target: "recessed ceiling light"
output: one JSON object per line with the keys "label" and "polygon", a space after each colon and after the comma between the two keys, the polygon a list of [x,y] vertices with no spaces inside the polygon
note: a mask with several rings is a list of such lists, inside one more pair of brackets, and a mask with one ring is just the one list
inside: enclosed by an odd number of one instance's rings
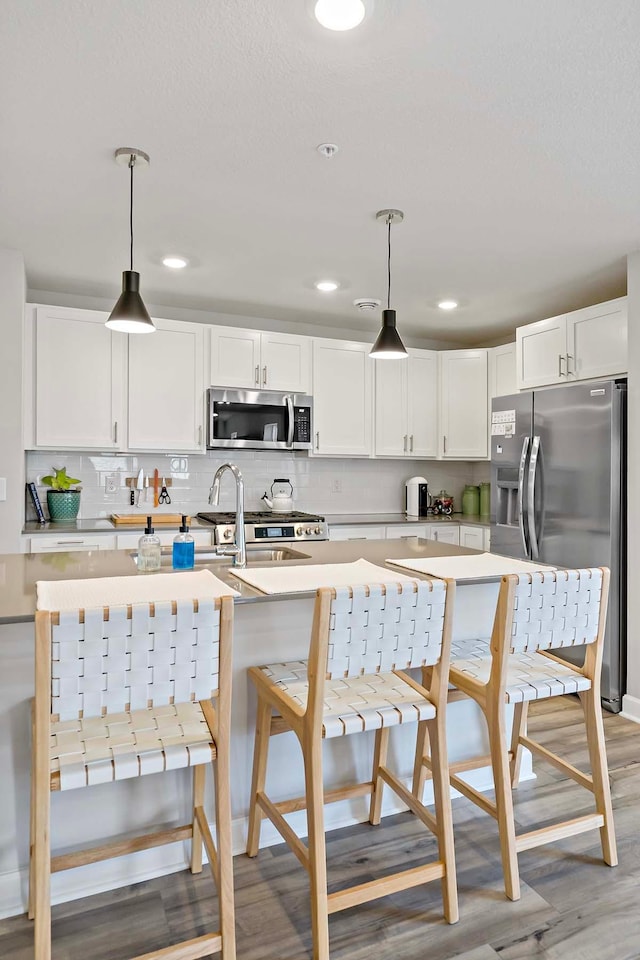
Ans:
{"label": "recessed ceiling light", "polygon": [[354,28],[360,24],[364,18],[366,12],[364,3],[360,0],[317,0],[314,10],[315,16],[319,23],[327,29],[335,31],[346,31]]}
{"label": "recessed ceiling light", "polygon": [[322,281],[315,282],[316,289],[322,292],[333,292],[338,289],[339,283],[335,281],[329,280]]}
{"label": "recessed ceiling light", "polygon": [[177,256],[165,256],[162,260],[163,265],[169,268],[176,269],[180,269],[185,268],[188,264],[188,260],[183,257]]}
{"label": "recessed ceiling light", "polygon": [[438,307],[443,310],[452,310],[458,307],[458,301],[447,299],[449,300],[443,300],[438,303]]}

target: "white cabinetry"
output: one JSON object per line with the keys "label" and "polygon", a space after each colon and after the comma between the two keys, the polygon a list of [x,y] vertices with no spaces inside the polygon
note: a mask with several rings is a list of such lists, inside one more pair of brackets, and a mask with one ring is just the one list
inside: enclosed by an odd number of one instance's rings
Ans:
{"label": "white cabinetry", "polygon": [[204,329],[202,325],[166,320],[154,320],[156,332],[148,336],[129,336],[128,395],[128,447],[133,450],[201,452],[204,448]]}
{"label": "white cabinetry", "polygon": [[461,524],[459,530],[459,540],[460,546],[466,547],[482,551],[485,549],[485,540],[484,535],[485,531],[482,527],[470,526]]}
{"label": "white cabinetry", "polygon": [[516,365],[516,343],[514,342],[493,348],[488,351],[489,369],[489,398],[512,395],[518,391]]}
{"label": "white cabinetry", "polygon": [[74,552],[116,549],[116,537],[112,535],[96,534],[87,534],[83,536],[63,535],[49,534],[31,537],[30,542],[30,553],[55,553]]}
{"label": "white cabinetry", "polygon": [[522,389],[586,379],[619,375],[627,372],[627,299],[624,297],[518,328],[516,332],[518,387]]}
{"label": "white cabinetry", "polygon": [[443,543],[455,545],[459,545],[460,540],[459,527],[457,523],[441,523],[435,524],[427,524],[427,538]]}
{"label": "white cabinetry", "polygon": [[427,539],[428,535],[427,526],[423,524],[398,524],[386,527],[386,539],[407,539],[420,538]]}
{"label": "white cabinetry", "polygon": [[372,365],[374,361],[369,358],[370,345],[339,340],[315,339],[313,345],[313,375],[314,421],[313,453],[321,455],[354,456],[369,456],[372,446]]}
{"label": "white cabinetry", "polygon": [[437,353],[432,351],[410,350],[408,359],[402,360],[376,361],[375,370],[375,452],[376,456],[410,457],[417,458],[437,456],[437,416],[438,382]]}
{"label": "white cabinetry", "polygon": [[117,450],[123,446],[124,409],[123,377],[126,336],[104,327],[107,314],[89,311],[38,306],[35,311],[34,349],[35,355],[35,387],[34,432],[32,437],[28,435],[27,444],[42,447]]}
{"label": "white cabinetry", "polygon": [[311,380],[311,338],[227,327],[211,327],[211,384],[215,386],[254,389],[264,389],[308,393]]}
{"label": "white cabinetry", "polygon": [[334,541],[369,540],[378,540],[385,539],[386,535],[386,531],[384,526],[364,525],[352,526],[331,526],[329,530],[329,540]]}
{"label": "white cabinetry", "polygon": [[438,354],[440,369],[440,455],[447,459],[458,459],[486,458],[488,454],[488,362],[486,349],[470,350],[443,351]]}

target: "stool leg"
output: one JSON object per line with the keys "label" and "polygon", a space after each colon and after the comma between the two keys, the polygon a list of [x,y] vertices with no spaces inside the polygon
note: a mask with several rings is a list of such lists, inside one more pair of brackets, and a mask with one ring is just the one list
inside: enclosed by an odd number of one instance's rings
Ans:
{"label": "stool leg", "polygon": [[520,737],[525,736],[527,731],[527,726],[529,702],[525,701],[515,704],[514,711],[511,744],[510,775],[511,784],[512,788],[516,788],[519,781],[522,755],[522,746],[519,742]]}
{"label": "stool leg", "polygon": [[308,831],[309,865],[313,951],[313,960],[329,960],[329,940],[326,865],[326,853],[324,823],[324,802],[322,760],[322,742],[320,737],[312,735],[308,739],[303,737],[302,746],[304,760]]}
{"label": "stool leg", "polygon": [[28,919],[34,920],[34,901],[35,871],[34,867],[35,859],[34,853],[35,833],[35,808],[36,804],[35,787],[35,766],[33,761],[34,753],[35,734],[34,727],[34,703],[32,700],[31,709],[31,743],[32,759],[30,773],[30,827],[29,860]]}
{"label": "stool leg", "polygon": [[202,850],[203,845],[202,834],[196,818],[195,811],[198,807],[202,808],[204,799],[205,777],[206,767],[202,764],[194,766],[193,773],[193,810],[191,852],[190,869],[193,874],[198,874],[202,872],[202,865],[203,861]]}
{"label": "stool leg", "polygon": [[378,825],[380,821],[382,798],[384,782],[379,775],[379,767],[386,765],[389,737],[389,727],[382,727],[376,731],[375,740],[373,765],[372,776],[372,790],[370,806],[369,822],[373,825]]}
{"label": "stool leg", "polygon": [[596,809],[604,818],[604,824],[600,829],[603,859],[609,866],[616,866],[618,862],[606,750],[602,712],[599,695],[596,697],[593,689],[580,693],[585,719],[587,737],[593,781],[593,790],[596,802]]}
{"label": "stool leg", "polygon": [[39,778],[36,771],[36,782],[34,792],[35,806],[34,821],[33,862],[33,889],[30,896],[34,918],[35,960],[51,960],[51,916],[50,893],[51,856],[50,847],[50,796],[49,783]]}
{"label": "stool leg", "polygon": [[219,883],[218,892],[221,935],[222,939],[221,956],[222,960],[236,960],[236,943],[232,847],[231,832],[232,826],[230,796],[230,759],[227,747],[223,751],[219,751],[214,766],[216,834],[216,841],[218,856],[218,869]]}
{"label": "stool leg", "polygon": [[261,828],[262,812],[257,803],[257,794],[264,791],[265,785],[271,725],[271,706],[258,694],[255,741],[254,748],[252,782],[250,798],[248,836],[246,853],[250,857],[254,857],[258,854]]}
{"label": "stool leg", "polygon": [[520,887],[517,857],[512,795],[508,753],[506,743],[505,706],[489,693],[486,716],[488,725],[495,792],[502,861],[505,883],[505,891],[508,898],[515,901],[520,899]]}
{"label": "stool leg", "polygon": [[418,727],[412,786],[412,794],[421,802],[423,802],[424,788],[427,772],[426,768],[422,761],[424,757],[429,756],[427,721],[419,721]]}
{"label": "stool leg", "polygon": [[444,710],[439,710],[435,720],[427,721],[431,746],[432,772],[439,856],[445,867],[445,874],[442,880],[442,889],[444,916],[448,923],[456,923],[459,919],[452,811],[448,762],[446,746],[446,716]]}

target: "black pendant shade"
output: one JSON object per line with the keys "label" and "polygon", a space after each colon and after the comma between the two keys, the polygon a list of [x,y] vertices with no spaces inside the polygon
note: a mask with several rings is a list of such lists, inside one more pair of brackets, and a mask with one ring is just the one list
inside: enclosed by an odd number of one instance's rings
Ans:
{"label": "black pendant shade", "polygon": [[150,333],[155,331],[155,327],[146,308],[139,292],[139,285],[140,275],[137,271],[127,270],[122,273],[122,292],[111,313],[106,323],[109,328],[123,333]]}
{"label": "black pendant shade", "polygon": [[404,346],[396,328],[396,311],[392,309],[386,309],[382,311],[382,328],[369,355],[374,358],[395,359],[403,358],[408,356],[406,348]]}
{"label": "black pendant shade", "polygon": [[128,165],[130,175],[130,195],[129,218],[130,246],[130,269],[122,272],[122,292],[106,322],[106,326],[113,330],[128,334],[151,333],[156,329],[139,292],[140,282],[140,274],[133,269],[134,238],[133,232],[134,168],[137,162],[148,166],[149,156],[142,151],[132,148],[119,148],[115,153],[116,162]]}

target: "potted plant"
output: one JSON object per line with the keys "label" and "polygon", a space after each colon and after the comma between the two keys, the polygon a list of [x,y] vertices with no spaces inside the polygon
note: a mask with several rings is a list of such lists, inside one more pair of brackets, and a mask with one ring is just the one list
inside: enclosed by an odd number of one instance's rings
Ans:
{"label": "potted plant", "polygon": [[79,510],[81,489],[71,489],[74,485],[79,484],[80,480],[67,476],[66,467],[59,470],[54,467],[54,475],[42,477],[42,483],[50,488],[47,492],[47,503],[50,521],[61,521],[76,520]]}

